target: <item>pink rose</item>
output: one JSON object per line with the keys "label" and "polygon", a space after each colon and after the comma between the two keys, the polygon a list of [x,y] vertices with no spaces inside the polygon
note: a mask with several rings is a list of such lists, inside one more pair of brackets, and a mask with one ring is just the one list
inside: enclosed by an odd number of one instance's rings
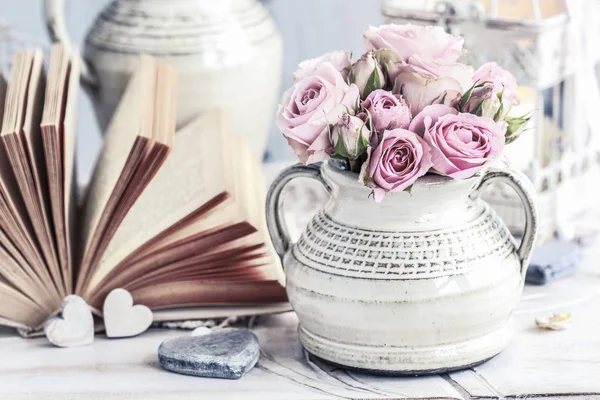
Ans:
{"label": "pink rose", "polygon": [[408,188],[421,176],[427,173],[433,165],[431,159],[430,149],[426,142],[414,133],[404,129],[399,128],[393,130],[385,131],[382,139],[378,146],[368,150],[368,158],[363,165],[359,179],[372,188],[375,200],[380,203],[388,192],[399,192]]}
{"label": "pink rose", "polygon": [[456,179],[464,179],[470,177],[476,173],[485,165],[491,162],[502,152],[505,142],[504,135],[506,128],[506,122],[498,123],[487,117],[482,117],[467,113],[460,113],[454,108],[438,104],[425,107],[421,113],[414,117],[409,127],[410,130],[420,135],[431,146],[433,167],[436,171]]}
{"label": "pink rose", "polygon": [[408,62],[410,57],[416,55],[424,59],[433,60],[439,63],[453,63],[459,58],[462,53],[463,39],[445,32],[443,28],[439,26],[422,26],[389,24],[378,27],[370,27],[363,35],[367,49],[370,50],[375,50],[388,48],[394,50],[400,57],[403,61]]}
{"label": "pink rose", "polygon": [[334,151],[329,137],[328,124],[336,124],[343,113],[349,111],[354,112],[359,98],[358,87],[354,84],[348,85],[341,74],[331,63],[325,62],[318,67],[313,74],[299,80],[294,83],[290,89],[285,92],[278,110],[276,121],[278,127],[287,138],[288,142],[299,158],[304,164],[320,161],[328,158]]}
{"label": "pink rose", "polygon": [[470,100],[465,106],[465,110],[472,112],[477,110],[478,114],[494,118],[502,106],[501,115],[496,116],[500,119],[504,118],[508,113],[513,105],[518,105],[520,101],[517,91],[517,83],[515,77],[509,72],[503,69],[494,62],[488,62],[480,67],[473,76],[473,82],[476,84],[484,84],[483,86],[474,90]]}
{"label": "pink rose", "polygon": [[456,105],[462,96],[472,85],[472,70],[469,66],[462,64],[438,64],[432,61],[424,60],[417,56],[410,58],[413,64],[405,64],[399,68],[392,92],[401,94],[409,105],[412,113],[416,115],[428,105],[438,103]]}
{"label": "pink rose", "polygon": [[315,73],[323,63],[330,63],[334,68],[340,72],[344,80],[347,80],[351,66],[349,53],[344,51],[335,51],[324,54],[319,57],[303,61],[298,65],[298,69],[293,74],[294,81],[296,81],[311,75]]}
{"label": "pink rose", "polygon": [[401,95],[391,93],[382,89],[378,89],[370,93],[363,103],[363,108],[367,110],[372,120],[372,128],[379,133],[385,130],[390,130],[396,128],[407,128],[411,120],[411,113],[409,108]]}

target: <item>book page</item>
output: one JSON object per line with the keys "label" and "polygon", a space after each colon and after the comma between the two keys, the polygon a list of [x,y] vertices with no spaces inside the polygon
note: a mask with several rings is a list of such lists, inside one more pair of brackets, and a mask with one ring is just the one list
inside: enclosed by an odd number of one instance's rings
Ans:
{"label": "book page", "polygon": [[[95,246],[103,228],[99,226],[102,217],[112,213],[129,179],[123,180],[122,175],[134,152],[137,160],[145,154],[133,149],[139,149],[144,152],[141,137],[147,144],[149,136],[142,137],[149,130],[143,126],[149,123],[146,116],[152,103],[154,89],[156,65],[151,59],[141,57],[139,65],[133,75],[109,125],[104,140],[104,145],[98,159],[92,179],[89,186],[83,215],[81,219],[81,240],[79,245],[84,255],[77,278],[76,292],[80,291],[89,275],[89,268],[94,256]],[[118,182],[122,182],[121,187],[117,187]],[[135,171],[129,171],[129,176]]]}
{"label": "book page", "polygon": [[[71,255],[71,247],[69,238],[66,205],[72,194],[72,181],[70,186],[66,187],[66,180],[72,178],[73,168],[69,171],[65,171],[65,163],[72,165],[74,155],[73,151],[66,155],[67,146],[72,147],[73,137],[68,138],[64,121],[67,107],[73,108],[73,103],[77,101],[76,92],[69,97],[69,93],[74,89],[69,87],[69,83],[74,80],[70,76],[71,72],[70,57],[62,45],[54,45],[51,52],[48,75],[48,84],[46,89],[41,127],[49,193],[49,198],[62,277],[68,292],[72,292]],[[78,80],[75,84],[75,89],[78,89]],[[67,161],[66,157],[71,157],[71,161]],[[75,70],[77,81],[79,76]],[[68,131],[72,133],[72,128]]]}
{"label": "book page", "polygon": [[[33,229],[30,223],[25,206],[4,145],[0,145],[0,195],[2,199],[0,203],[1,211],[7,224],[6,234],[19,250],[30,265],[43,265],[44,261],[35,241]],[[17,53],[13,59],[13,70],[11,76],[12,83],[10,93],[4,79],[0,79],[0,90],[2,94],[3,111],[2,116],[2,133],[8,133],[14,130],[15,121],[18,117],[16,109],[19,108],[19,92],[23,91],[19,88],[24,80],[22,68],[23,54]],[[42,272],[47,282],[52,281],[49,274],[44,268]]]}
{"label": "book page", "polygon": [[76,220],[77,202],[77,193],[76,146],[77,141],[76,120],[79,97],[80,79],[80,72],[79,57],[73,54],[70,58],[70,69],[68,81],[68,88],[65,114],[63,122],[63,140],[64,162],[63,166],[64,176],[64,211],[65,217],[66,239],[69,271],[67,271],[69,279],[69,286],[73,291],[73,284],[75,269],[73,266],[73,261],[75,249],[74,242],[77,230]]}
{"label": "book page", "polygon": [[168,308],[176,305],[180,307],[189,306],[197,306],[199,297],[211,305],[222,304],[251,304],[280,303],[286,299],[285,288],[277,281],[266,281],[250,282],[246,281],[236,282],[223,282],[205,280],[199,281],[166,282],[137,290],[130,291],[136,304],[143,304],[153,309]]}
{"label": "book page", "polygon": [[153,310],[153,319],[155,322],[168,321],[177,321],[195,319],[209,319],[235,317],[252,316],[285,312],[292,311],[291,305],[287,302],[281,302],[279,303],[274,303],[255,305],[219,305],[192,307],[168,308],[162,308],[157,310]]}
{"label": "book page", "polygon": [[44,322],[49,313],[19,291],[14,288],[10,283],[0,278],[0,318],[5,319],[28,328],[33,328]]}
{"label": "book page", "polygon": [[223,120],[220,114],[208,113],[195,120],[176,134],[174,148],[168,159],[133,206],[117,230],[109,244],[90,283],[91,288],[95,287],[118,263],[142,245],[182,219],[191,214],[213,198],[227,190],[229,181],[220,156],[215,156],[215,152],[222,152],[225,146],[222,142]]}
{"label": "book page", "polygon": [[146,76],[153,73],[152,67],[142,73],[134,73],[104,136],[104,145],[96,165],[87,196],[82,229],[83,243],[87,246],[96,225],[106,205],[129,156],[135,141],[140,133],[139,102],[145,95],[150,95],[151,89],[141,84],[150,79]]}
{"label": "book page", "polygon": [[54,304],[58,298],[48,284],[50,278],[46,278],[39,273],[39,268],[31,265],[27,262],[6,233],[5,221],[3,218],[0,222],[2,228],[0,230],[0,275],[7,279],[25,295],[36,301],[39,305],[50,304]]}
{"label": "book page", "polygon": [[48,196],[48,189],[40,124],[42,116],[46,81],[41,50],[34,51],[26,105],[25,116],[22,128],[22,136],[30,168],[30,176],[26,176],[32,192],[33,208],[29,207],[28,212],[30,216],[46,261],[56,286],[61,289],[62,294],[67,294],[67,288],[60,272],[58,259],[52,226],[52,222]]}
{"label": "book page", "polygon": [[256,228],[260,237],[260,241],[264,243],[266,248],[268,261],[261,270],[264,279],[269,280],[278,280],[283,286],[285,281],[285,275],[278,256],[273,248],[266,224],[265,210],[266,194],[262,189],[264,184],[264,179],[262,167],[256,160],[255,156],[248,144],[243,140],[236,140],[234,144],[233,148],[238,158],[238,162],[246,167],[236,169],[237,177],[236,181],[239,186],[237,190],[239,199],[238,203],[244,210],[247,218]]}
{"label": "book page", "polygon": [[62,298],[65,292],[57,262],[53,238],[49,228],[50,222],[47,217],[47,207],[42,186],[46,177],[40,177],[43,167],[38,165],[39,155],[43,156],[39,126],[45,81],[40,51],[23,51],[17,53],[13,60],[13,70],[8,87],[2,131],[3,148],[10,163],[8,170],[13,173],[16,187],[2,186],[2,195],[9,210],[4,210],[5,221],[9,222],[6,232],[13,235],[14,242],[19,248],[24,256],[44,280],[46,286],[54,289],[58,298]]}

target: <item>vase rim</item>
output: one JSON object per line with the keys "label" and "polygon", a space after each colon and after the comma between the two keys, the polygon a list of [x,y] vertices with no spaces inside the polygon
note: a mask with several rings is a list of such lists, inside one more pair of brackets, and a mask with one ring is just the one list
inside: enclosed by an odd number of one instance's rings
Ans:
{"label": "vase rim", "polygon": [[[418,178],[413,185],[413,189],[417,187],[425,189],[442,186],[446,187],[453,185],[468,186],[472,185],[481,178],[481,171],[471,177],[463,179],[456,179],[446,176],[433,173],[428,173]],[[358,180],[358,173],[346,170],[342,161],[338,160],[328,160],[323,162],[323,168],[328,176],[335,180],[339,184],[346,186],[352,186],[358,188],[370,189]]]}

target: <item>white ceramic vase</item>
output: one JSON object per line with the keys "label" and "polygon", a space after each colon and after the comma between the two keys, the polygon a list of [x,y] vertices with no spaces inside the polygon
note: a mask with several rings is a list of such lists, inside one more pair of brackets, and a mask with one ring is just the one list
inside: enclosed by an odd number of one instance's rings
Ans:
{"label": "white ceramic vase", "polygon": [[[177,123],[179,128],[201,112],[216,108],[226,108],[231,130],[246,137],[258,156],[262,157],[265,149],[272,117],[275,112],[280,81],[282,45],[280,36],[267,10],[256,0],[115,0],[108,5],[95,21],[85,40],[82,82],[91,95],[100,128],[104,131],[117,105],[129,78],[139,59],[139,54],[150,54],[170,63],[178,71]],[[46,21],[52,40],[71,46],[66,29],[63,12],[66,0],[45,0]]]}
{"label": "white ceramic vase", "polygon": [[[284,262],[288,297],[299,318],[299,335],[301,343],[312,354],[339,365],[382,373],[401,374],[422,374],[461,369],[484,361],[499,353],[507,344],[511,335],[510,316],[523,290],[525,272],[536,235],[538,223],[533,190],[525,177],[515,171],[491,169],[474,178],[459,180],[429,174],[416,181],[410,194],[405,192],[388,194],[382,203],[376,203],[369,195],[371,190],[358,182],[356,174],[342,170],[334,162],[326,162],[319,166],[294,166],[284,171],[272,185],[267,200],[267,222],[274,246]],[[285,184],[295,177],[310,177],[320,180],[330,192],[330,201],[311,221],[297,243],[290,243],[278,199]],[[519,247],[504,224],[490,207],[478,195],[491,182],[505,183],[514,188],[525,205],[526,215],[524,237]]]}

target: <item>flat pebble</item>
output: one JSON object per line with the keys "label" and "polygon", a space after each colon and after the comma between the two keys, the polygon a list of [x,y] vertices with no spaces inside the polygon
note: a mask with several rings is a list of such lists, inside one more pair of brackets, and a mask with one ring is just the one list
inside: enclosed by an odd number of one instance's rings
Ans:
{"label": "flat pebble", "polygon": [[176,373],[205,377],[231,379],[238,379],[254,367],[259,357],[260,349],[258,339],[251,331],[243,329],[224,329],[207,335],[197,336],[184,336],[165,340],[158,348],[158,356],[160,364],[163,368]]}

